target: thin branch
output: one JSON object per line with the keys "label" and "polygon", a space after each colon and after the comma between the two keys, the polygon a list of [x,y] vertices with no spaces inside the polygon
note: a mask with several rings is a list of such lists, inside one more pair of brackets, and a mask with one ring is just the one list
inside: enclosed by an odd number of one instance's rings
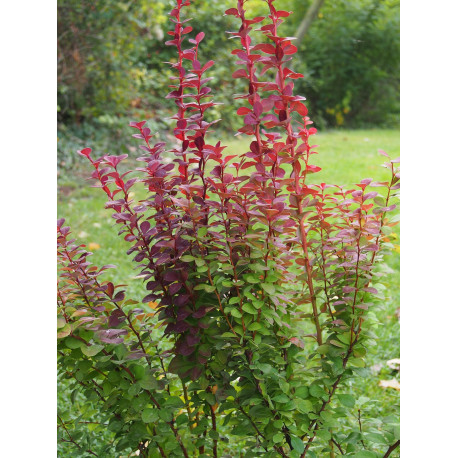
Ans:
{"label": "thin branch", "polygon": [[[265,440],[265,436],[261,433],[251,417],[247,414],[241,406],[239,406],[239,410],[245,415],[250,422],[257,434]],[[275,450],[283,457],[287,458],[287,456],[281,447],[275,446],[274,445]],[[267,453],[267,450],[264,446],[264,448]]]}
{"label": "thin branch", "polygon": [[[212,423],[212,429],[216,434],[217,432],[216,423],[216,419],[215,412],[213,408],[213,406],[210,406],[211,417]],[[216,458],[217,458],[218,443],[218,439],[214,437],[213,442],[213,457]]]}
{"label": "thin branch", "polygon": [[[362,430],[361,415],[361,411],[362,410],[358,409],[358,420],[360,433],[362,434]],[[366,448],[365,444],[362,438],[361,440],[361,444],[362,444],[364,448]]]}
{"label": "thin branch", "polygon": [[393,451],[400,446],[400,440],[397,441],[389,447],[387,451],[383,457],[384,458],[388,458]]}
{"label": "thin branch", "polygon": [[[57,416],[60,421],[62,426],[66,432],[69,438],[69,440],[62,439],[63,442],[68,442],[73,444],[79,449],[83,448],[76,442],[74,440],[67,428],[64,421],[62,419],[58,414]],[[96,453],[89,449],[86,449],[86,453],[87,452],[95,456],[99,456]]]}
{"label": "thin branch", "polygon": [[[156,440],[156,444],[158,447],[162,457],[166,458],[166,455],[164,451],[157,441]],[[153,425],[153,432],[155,436],[157,434],[156,431],[155,427]]]}
{"label": "thin branch", "polygon": [[340,444],[333,438],[331,438],[331,442],[335,444],[339,450],[342,455],[344,455],[343,449],[342,449]]}

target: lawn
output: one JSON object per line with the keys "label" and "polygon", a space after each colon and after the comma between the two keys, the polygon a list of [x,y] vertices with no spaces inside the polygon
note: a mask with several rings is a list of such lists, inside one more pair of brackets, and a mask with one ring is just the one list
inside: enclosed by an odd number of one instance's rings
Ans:
{"label": "lawn", "polygon": [[[380,324],[375,330],[378,340],[378,344],[367,358],[367,367],[361,370],[361,376],[349,389],[359,396],[360,404],[354,413],[360,416],[362,431],[368,428],[373,431],[387,424],[397,424],[399,413],[399,392],[392,388],[383,388],[378,385],[381,380],[399,379],[399,372],[390,368],[385,362],[394,358],[399,358],[399,321],[397,311],[399,307],[399,229],[393,232],[393,247],[392,255],[387,261],[387,274],[385,278],[385,300],[382,307],[376,313]],[[112,272],[112,280],[118,283],[129,284],[129,288],[135,298],[141,301],[143,290],[142,280],[137,279],[130,260],[125,254],[129,244],[118,237],[109,210],[104,209],[105,195],[98,189],[91,188],[89,183],[85,183],[81,176],[90,176],[90,167],[81,161],[76,174],[65,173],[59,177],[59,192],[58,217],[64,217],[72,228],[73,234],[78,240],[87,245],[94,254],[91,261],[99,266],[108,263],[117,265],[116,271]],[[371,178],[381,180],[387,177],[386,170],[380,166],[384,158],[377,153],[380,148],[394,158],[399,155],[399,131],[374,129],[353,131],[343,130],[320,133],[315,136],[315,143],[319,145],[319,154],[314,157],[314,164],[323,168],[322,172],[312,176],[315,182],[325,182],[349,186],[363,178]],[[225,140],[229,154],[242,153],[247,148],[249,142],[236,138]],[[143,196],[141,187],[134,189],[136,197]],[[377,440],[376,433],[371,432],[373,441]],[[399,450],[390,456],[399,456]],[[370,421],[366,418],[376,419]]]}

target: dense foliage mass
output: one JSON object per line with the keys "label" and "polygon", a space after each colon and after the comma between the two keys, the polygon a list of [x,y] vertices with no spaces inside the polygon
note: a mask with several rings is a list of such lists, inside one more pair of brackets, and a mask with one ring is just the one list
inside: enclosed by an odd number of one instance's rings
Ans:
{"label": "dense foliage mass", "polygon": [[[387,235],[397,219],[389,216],[394,209],[400,182],[397,160],[386,159],[387,182],[375,182],[368,177],[349,189],[310,180],[321,169],[312,163],[316,148],[312,141],[315,132],[302,96],[294,94],[294,82],[304,76],[291,67],[291,58],[298,50],[291,39],[280,34],[279,27],[291,13],[276,8],[273,0],[266,0],[267,15],[247,17],[246,0],[240,0],[225,12],[237,21],[236,31],[230,33],[237,43],[235,79],[240,79],[244,91],[236,97],[243,104],[236,113],[244,122],[237,132],[252,139],[249,150],[240,156],[227,153],[221,142],[210,142],[208,134],[215,121],[207,121],[207,113],[215,107],[207,74],[215,62],[202,59],[204,32],[195,33],[184,15],[190,0],[178,0],[170,14],[173,27],[166,42],[177,54],[170,66],[174,73],[168,99],[175,103],[174,128],[175,146],[167,151],[165,142],[153,143],[153,136],[145,121],[130,123],[143,151],[137,175],[121,167],[126,155],[93,157],[90,147],[79,151],[93,166],[92,178],[105,195],[120,234],[131,246],[128,251],[146,284],[143,306],[130,299],[128,289],[109,280],[110,264],[99,268],[88,262],[89,251],[70,237],[70,229],[59,219],[57,227],[58,256],[60,271],[58,286],[58,350],[59,374],[72,388],[71,402],[81,415],[75,420],[59,417],[59,438],[66,456],[115,456],[138,452],[141,456],[192,456],[299,457],[344,456],[369,457],[388,456],[400,445],[396,423],[373,424],[364,436],[359,425],[349,421],[357,400],[345,390],[363,367],[367,349],[376,344],[371,328],[381,296],[377,288]],[[135,203],[131,188],[141,182],[149,193],[147,198]],[[254,27],[262,39],[252,40]]]}

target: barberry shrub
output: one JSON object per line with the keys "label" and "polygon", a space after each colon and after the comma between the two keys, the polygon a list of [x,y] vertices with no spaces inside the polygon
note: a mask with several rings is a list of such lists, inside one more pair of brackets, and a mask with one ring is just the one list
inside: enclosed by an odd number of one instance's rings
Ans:
{"label": "barberry shrub", "polygon": [[[296,51],[292,38],[280,36],[279,27],[290,12],[275,9],[274,0],[266,0],[267,17],[247,18],[246,0],[240,0],[225,13],[237,19],[240,29],[229,34],[240,44],[233,52],[240,67],[232,77],[246,79],[247,93],[235,96],[246,103],[237,111],[244,123],[237,133],[252,138],[248,151],[241,155],[228,153],[220,142],[210,142],[208,134],[215,121],[206,121],[206,111],[215,105],[206,73],[215,62],[201,62],[199,52],[205,35],[201,31],[188,40],[194,30],[182,16],[190,0],[178,0],[170,14],[173,25],[167,44],[178,49],[171,92],[166,96],[176,102],[176,146],[166,151],[166,142],[153,143],[153,136],[145,121],[131,123],[144,154],[137,159],[142,165],[135,172],[119,170],[125,156],[106,155],[95,159],[88,147],[79,152],[89,160],[94,169],[91,177],[107,196],[106,207],[110,210],[147,290],[142,305],[131,299],[124,285],[114,285],[109,279],[110,264],[99,268],[88,262],[89,252],[70,237],[70,229],[59,219],[57,227],[59,274],[58,287],[58,353],[59,375],[72,389],[71,401],[81,413],[72,419],[59,417],[59,439],[66,443],[66,456],[125,456],[132,454],[155,457],[237,456],[258,457],[389,456],[399,443],[395,427],[388,423],[363,433],[354,418],[355,398],[347,392],[350,382],[361,374],[367,349],[376,344],[371,327],[375,321],[374,308],[384,306],[376,287],[383,270],[377,267],[388,249],[387,236],[398,217],[388,217],[394,209],[400,182],[397,161],[386,158],[387,182],[364,179],[349,190],[311,179],[321,169],[311,163],[316,150],[311,137],[317,132],[308,116],[304,97],[293,94],[294,80],[303,76],[293,71],[290,62]],[[147,198],[134,202],[131,188],[139,182],[146,187]],[[255,26],[261,41],[254,45],[250,34]],[[94,421],[84,421],[84,431],[73,426],[89,416]]]}

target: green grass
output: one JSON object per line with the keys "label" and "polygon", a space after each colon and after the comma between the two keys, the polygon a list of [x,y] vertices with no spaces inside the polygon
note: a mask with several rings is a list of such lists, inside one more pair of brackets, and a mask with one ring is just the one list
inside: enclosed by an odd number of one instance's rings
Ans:
{"label": "green grass", "polygon": [[[130,260],[125,254],[130,245],[117,235],[118,228],[114,226],[110,210],[104,209],[105,195],[100,189],[93,188],[79,176],[72,176],[68,174],[59,180],[60,187],[59,193],[58,216],[66,218],[67,222],[72,228],[74,237],[84,244],[96,243],[101,247],[94,251],[91,261],[97,265],[108,264],[116,264],[118,268],[110,273],[111,279],[117,283],[128,284],[131,297],[141,300],[144,291],[142,281],[135,278],[136,273]],[[322,167],[322,171],[310,177],[316,183],[324,182],[349,186],[363,178],[372,178],[376,180],[387,180],[387,171],[379,165],[385,160],[378,153],[379,149],[385,150],[393,159],[399,155],[399,131],[374,129],[354,131],[341,130],[319,133],[314,138],[314,143],[319,144],[319,154],[314,156],[314,164]],[[380,324],[375,330],[378,340],[378,346],[367,357],[368,368],[363,370],[362,376],[349,388],[356,394],[370,399],[361,408],[363,430],[367,418],[386,418],[392,415],[399,416],[399,393],[392,389],[384,389],[377,386],[380,380],[398,377],[397,373],[391,372],[386,365],[387,360],[399,357],[399,322],[395,313],[399,305],[399,254],[395,249],[387,263],[392,272],[384,278],[386,288],[384,306],[376,313]],[[247,150],[250,141],[232,138],[225,141],[227,154],[242,153]],[[89,176],[91,172],[89,165],[81,164],[78,174]],[[135,188],[136,198],[144,195],[142,188]],[[381,371],[377,374],[369,368],[381,364]],[[394,244],[398,244],[399,230],[396,230]],[[399,456],[396,451],[392,456]]]}
{"label": "green grass", "polygon": [[[312,156],[312,163],[323,168],[320,173],[310,178],[317,182],[325,182],[330,184],[347,185],[357,182],[364,178],[383,179],[386,175],[385,170],[379,166],[384,158],[377,151],[381,149],[385,151],[393,158],[398,157],[400,149],[399,130],[368,129],[370,130],[340,130],[318,133],[311,137],[311,143],[318,145],[317,150],[319,154]],[[247,139],[239,140],[240,136],[226,141],[228,154],[233,154],[232,151],[238,152],[247,151],[251,140]]]}

